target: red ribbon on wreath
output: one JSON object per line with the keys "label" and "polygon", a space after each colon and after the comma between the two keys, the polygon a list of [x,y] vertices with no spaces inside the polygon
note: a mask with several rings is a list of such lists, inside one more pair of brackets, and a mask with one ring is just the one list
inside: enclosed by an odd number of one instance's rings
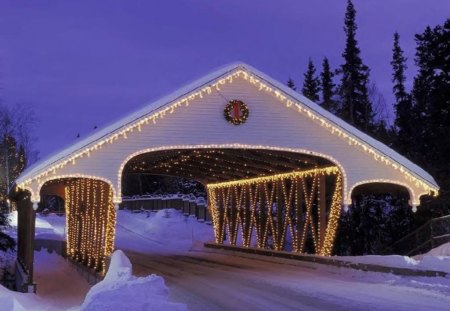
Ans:
{"label": "red ribbon on wreath", "polygon": [[235,120],[239,120],[241,113],[241,105],[239,101],[233,101],[233,119]]}

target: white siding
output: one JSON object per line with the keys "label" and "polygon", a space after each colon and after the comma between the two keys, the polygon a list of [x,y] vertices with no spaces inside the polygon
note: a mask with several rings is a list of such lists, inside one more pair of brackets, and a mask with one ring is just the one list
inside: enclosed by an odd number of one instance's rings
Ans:
{"label": "white siding", "polygon": [[[358,148],[349,145],[344,139],[332,134],[320,125],[299,113],[293,108],[288,108],[273,96],[257,89],[245,80],[240,78],[229,84],[223,85],[220,92],[213,90],[212,94],[192,102],[186,107],[180,107],[172,114],[168,114],[154,124],[143,125],[141,133],[136,130],[128,135],[127,140],[121,137],[113,143],[105,145],[90,155],[77,160],[75,164],[69,164],[56,172],[52,177],[81,174],[91,176],[96,176],[109,180],[114,186],[116,192],[120,195],[118,171],[121,165],[129,155],[144,149],[184,145],[210,145],[242,144],[250,146],[265,146],[292,149],[302,149],[326,155],[334,159],[344,169],[346,177],[345,192],[346,197],[354,184],[372,180],[391,180],[408,185],[414,193],[414,204],[424,190],[407,181],[402,173],[383,163],[375,161],[372,156]],[[239,126],[230,125],[223,117],[223,111],[227,101],[232,99],[240,99],[248,105],[250,112],[247,122]],[[31,187],[38,194],[39,184],[35,181]]]}

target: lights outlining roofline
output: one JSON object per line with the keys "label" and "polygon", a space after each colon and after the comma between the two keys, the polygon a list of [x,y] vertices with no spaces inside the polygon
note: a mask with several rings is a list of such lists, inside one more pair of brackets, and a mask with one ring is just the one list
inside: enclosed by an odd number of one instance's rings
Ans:
{"label": "lights outlining roofline", "polygon": [[21,189],[29,191],[31,194],[31,202],[40,202],[40,192],[45,183],[56,180],[69,179],[74,179],[78,178],[96,180],[102,181],[108,184],[112,190],[113,198],[113,203],[118,203],[122,202],[121,196],[116,190],[112,182],[106,178],[93,175],[77,174],[68,174],[64,175],[52,176],[43,180],[38,183],[37,191],[35,193],[30,186],[17,186]]}
{"label": "lights outlining roofline", "polygon": [[141,131],[144,126],[151,124],[156,124],[157,120],[163,118],[167,115],[171,114],[180,107],[187,106],[193,101],[204,97],[210,94],[215,90],[220,90],[221,86],[234,81],[234,79],[241,78],[247,81],[253,85],[260,91],[268,93],[276,98],[287,107],[293,109],[317,123],[326,129],[332,134],[337,136],[345,140],[351,145],[369,154],[377,161],[381,162],[395,170],[399,170],[405,177],[409,181],[413,183],[418,187],[422,187],[426,193],[432,193],[437,194],[439,189],[427,181],[420,178],[414,173],[396,161],[337,125],[291,96],[268,83],[263,82],[261,78],[249,72],[243,67],[237,67],[229,72],[225,77],[215,79],[192,92],[165,105],[156,111],[140,118],[116,130],[102,138],[85,146],[78,151],[58,160],[47,169],[24,180],[19,182],[19,187],[24,189],[35,180],[39,182],[51,174],[56,175],[56,171],[69,164],[75,165],[78,159],[84,157],[89,157],[91,153],[101,148],[105,145],[113,143],[119,139],[127,139],[128,134],[136,130]]}

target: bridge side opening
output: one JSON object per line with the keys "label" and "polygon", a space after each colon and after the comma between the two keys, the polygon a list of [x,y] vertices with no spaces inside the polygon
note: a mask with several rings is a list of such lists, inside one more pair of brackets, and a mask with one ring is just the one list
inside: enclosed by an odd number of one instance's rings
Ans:
{"label": "bridge side opening", "polygon": [[208,209],[213,223],[216,243],[248,247],[253,247],[298,252],[306,252],[327,255],[331,255],[342,203],[342,175],[337,166],[330,161],[316,156],[292,152],[256,149],[207,148],[209,149],[188,149],[166,150],[145,153],[135,156],[125,165],[122,176],[122,191],[128,191],[130,176],[141,175],[175,176],[197,181],[206,187],[207,193]]}
{"label": "bridge side opening", "polygon": [[339,226],[340,227],[336,245],[336,251],[338,255],[365,255],[395,253],[395,250],[389,250],[391,245],[409,233],[415,226],[415,219],[413,210],[410,205],[414,197],[412,191],[403,185],[385,182],[370,182],[358,185],[352,189],[351,196],[352,202],[347,211],[343,213]]}

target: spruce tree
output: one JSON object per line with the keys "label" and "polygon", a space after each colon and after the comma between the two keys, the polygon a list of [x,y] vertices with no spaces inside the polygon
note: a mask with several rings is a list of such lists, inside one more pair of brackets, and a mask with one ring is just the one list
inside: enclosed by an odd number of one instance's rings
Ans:
{"label": "spruce tree", "polygon": [[290,76],[287,82],[287,86],[292,89],[295,90],[296,90],[296,87],[294,82],[291,78]]}
{"label": "spruce tree", "polygon": [[413,139],[415,148],[414,159],[418,164],[422,166],[434,176],[441,187],[439,198],[434,201],[435,207],[427,209],[436,216],[450,212],[450,169],[448,157],[450,153],[450,53],[450,18],[442,26],[438,26],[433,29],[427,27],[423,33],[416,35],[417,48],[415,62],[419,70],[414,80],[412,95],[413,105],[412,120],[415,132]]}
{"label": "spruce tree", "polygon": [[335,93],[335,85],[333,82],[334,73],[331,71],[328,59],[325,57],[322,64],[322,71],[320,75],[320,79],[322,92],[322,97],[321,106],[327,110],[333,113],[337,113],[337,103],[334,98],[336,94]]}
{"label": "spruce tree", "polygon": [[362,61],[356,37],[357,24],[356,23],[356,11],[352,2],[348,0],[346,13],[344,30],[346,34],[346,42],[345,49],[342,55],[344,59],[344,64],[342,64],[339,72],[342,76],[339,88],[339,92],[341,99],[341,106],[338,112],[339,116],[351,124],[362,130],[368,132],[372,131],[374,115],[368,95],[369,69]]}
{"label": "spruce tree", "polygon": [[308,63],[308,67],[306,72],[304,75],[304,81],[302,91],[303,95],[307,97],[309,99],[315,102],[318,102],[319,100],[320,83],[319,79],[316,75],[316,70],[314,65],[311,59],[309,59]]}
{"label": "spruce tree", "polygon": [[396,148],[406,155],[411,157],[412,150],[411,142],[414,141],[413,136],[413,130],[414,122],[411,122],[413,117],[412,114],[412,104],[410,95],[407,92],[404,83],[406,79],[405,72],[407,68],[406,61],[407,59],[404,55],[404,53],[400,46],[399,39],[399,35],[396,31],[394,35],[393,54],[391,64],[393,71],[392,75],[393,91],[396,101],[394,105],[396,117],[395,119],[395,123],[397,134],[397,138],[395,142]]}
{"label": "spruce tree", "polygon": [[397,104],[401,102],[406,99],[408,95],[405,88],[404,83],[406,79],[405,74],[407,67],[406,63],[407,59],[404,55],[404,53],[400,46],[399,39],[399,35],[396,31],[394,34],[393,57],[391,63],[393,69],[392,80],[393,84],[394,82],[393,90],[397,103]]}

